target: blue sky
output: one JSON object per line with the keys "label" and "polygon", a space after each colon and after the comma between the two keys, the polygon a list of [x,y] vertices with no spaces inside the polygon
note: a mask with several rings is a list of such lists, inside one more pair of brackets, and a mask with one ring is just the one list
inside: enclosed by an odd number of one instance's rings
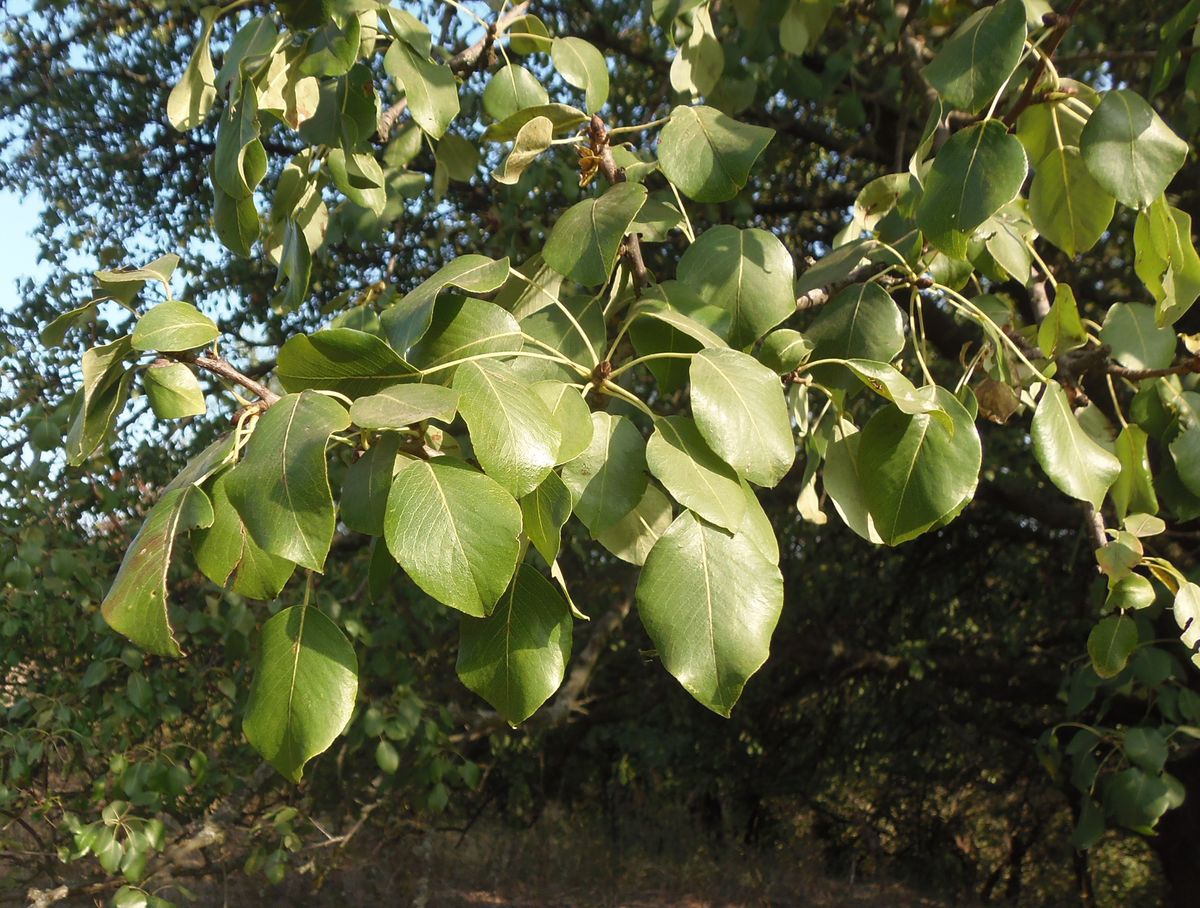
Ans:
{"label": "blue sky", "polygon": [[0,308],[12,310],[19,302],[16,284],[19,279],[33,275],[45,268],[37,264],[37,245],[31,235],[36,225],[40,209],[40,201],[35,198],[22,199],[18,195],[7,192],[0,192],[0,268]]}

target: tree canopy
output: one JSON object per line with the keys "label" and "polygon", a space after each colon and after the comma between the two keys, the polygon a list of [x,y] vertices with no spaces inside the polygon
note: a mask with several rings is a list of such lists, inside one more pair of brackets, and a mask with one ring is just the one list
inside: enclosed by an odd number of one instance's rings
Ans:
{"label": "tree canopy", "polygon": [[[752,829],[766,799],[812,795],[787,779],[801,771],[908,818],[940,791],[1020,781],[1027,808],[1002,807],[1009,843],[989,870],[951,871],[983,898],[1020,897],[1026,856],[1052,825],[1077,854],[1073,881],[1041,881],[1042,891],[1098,898],[1086,853],[1104,840],[1150,841],[1176,904],[1190,903],[1200,870],[1185,842],[1200,825],[1200,591],[1193,565],[1200,503],[1200,261],[1192,236],[1200,107],[1200,0],[1152,12],[1132,3],[655,0],[643,3],[389,3],[384,0],[34,2],[7,20],[0,70],[8,115],[0,182],[44,201],[38,238],[48,266],[4,320],[0,457],[5,669],[14,673],[0,810],[63,811],[61,858],[88,857],[125,881],[116,904],[162,904],[139,886],[169,852],[163,820],[230,793],[252,750],[292,784],[359,757],[435,814],[494,767],[515,786],[521,746],[554,755],[561,729],[592,729],[584,753],[642,752],[643,770],[692,754],[666,787],[714,773],[738,776],[739,820]],[[687,693],[619,721],[637,729],[683,714],[678,741],[608,743],[594,710],[649,690]],[[900,743],[932,715],[1004,738],[1002,759],[969,751],[933,765],[954,742]],[[51,806],[49,773],[96,766],[107,748],[116,755],[76,803]],[[282,877],[294,816],[273,817],[282,845],[253,851],[254,868]],[[826,728],[826,746],[779,753],[807,728]],[[812,708],[811,691],[847,698]],[[883,720],[899,688],[905,708]]]}

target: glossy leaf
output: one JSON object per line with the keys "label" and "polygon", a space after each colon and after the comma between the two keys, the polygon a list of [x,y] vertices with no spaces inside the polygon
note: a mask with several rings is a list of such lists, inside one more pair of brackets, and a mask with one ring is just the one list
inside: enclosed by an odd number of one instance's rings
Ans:
{"label": "glossy leaf", "polygon": [[1080,150],[1083,161],[1097,183],[1124,205],[1133,208],[1143,208],[1149,205],[1164,191],[1187,157],[1188,147],[1162,120],[1150,105],[1136,93],[1126,88],[1105,93],[1099,105],[1089,118],[1080,137]]}
{"label": "glossy leaf", "polygon": [[432,461],[419,461],[401,471],[393,481],[383,525],[388,549],[415,584],[435,599],[466,614],[481,617],[489,615],[511,580],[518,561],[522,523],[521,509],[509,493],[493,479],[458,462],[442,458]]}
{"label": "glossy leaf", "polygon": [[515,726],[529,718],[561,685],[570,656],[572,639],[572,619],[566,603],[552,584],[530,565],[522,565],[491,615],[485,618],[464,617],[461,621],[457,672],[464,685],[488,701],[507,722]]}
{"label": "glossy leaf", "polygon": [[411,458],[399,456],[400,436],[395,433],[384,433],[346,471],[342,484],[339,516],[341,521],[350,530],[378,537],[383,535],[386,504],[395,473],[412,463]]}
{"label": "glossy leaf", "polygon": [[[445,295],[435,303],[430,325],[420,341],[409,350],[408,360],[419,369],[428,369],[476,356],[520,351],[524,344],[520,326],[512,314],[492,303],[468,297]],[[452,378],[453,372],[447,369],[437,372],[437,380]]]}
{"label": "glossy leaf", "polygon": [[956,512],[975,492],[981,464],[981,443],[970,414],[947,389],[930,387],[920,393],[929,394],[953,421],[953,433],[930,414],[909,415],[889,406],[875,413],[860,432],[856,460],[865,500],[880,538],[888,545],[898,545],[919,535]]}
{"label": "glossy leaf", "polygon": [[656,542],[673,521],[673,511],[670,499],[653,484],[648,484],[641,500],[635,508],[605,530],[594,535],[594,539],[619,559],[635,565],[642,565]]}
{"label": "glossy leaf", "polygon": [[774,235],[757,228],[742,230],[725,224],[709,229],[698,237],[681,258],[678,267],[678,280],[696,293],[703,302],[724,309],[730,313],[729,344],[737,348],[745,348],[795,311],[793,291],[794,271],[791,255]]}
{"label": "glossy leaf", "polygon": [[942,47],[923,73],[948,106],[971,113],[977,113],[988,104],[1016,69],[1026,37],[1025,5],[1021,0],[1003,0],[971,15]]}
{"label": "glossy leaf", "polygon": [[697,701],[720,715],[728,717],[745,684],[768,658],[770,640],[783,606],[783,583],[779,570],[745,534],[731,535],[686,511],[677,518],[650,550],[637,586],[638,613],[665,667]]}
{"label": "glossy leaf", "polygon": [[606,530],[636,507],[643,497],[646,487],[646,443],[636,426],[626,418],[596,411],[592,414],[593,434],[588,448],[576,458],[563,466],[561,477],[575,499],[575,513],[594,535]]}
{"label": "glossy leaf", "polygon": [[405,379],[416,380],[418,372],[381,339],[375,335],[349,328],[333,328],[306,335],[294,335],[279,350],[276,374],[286,391],[295,392],[310,389],[332,390],[352,398],[375,394]]}
{"label": "glossy leaf", "polygon": [[284,776],[298,783],[308,760],[328,749],[350,719],[356,698],[358,667],[354,649],[340,629],[324,613],[314,607],[299,606],[281,610],[263,626],[258,656],[242,728],[249,743]]}
{"label": "glossy leaf", "polygon": [[569,105],[559,104],[549,104],[533,107],[529,107],[517,112],[501,122],[493,124],[486,129],[482,137],[486,141],[512,141],[525,124],[536,118],[541,117],[549,119],[555,133],[566,132],[586,122],[589,118],[583,111]]}
{"label": "glossy leaf", "polygon": [[207,408],[203,393],[196,375],[183,363],[152,364],[144,373],[143,386],[154,413],[159,419],[174,419],[205,414]]}
{"label": "glossy leaf", "polygon": [[190,350],[206,346],[216,339],[220,333],[215,323],[190,304],[182,301],[169,300],[155,306],[139,319],[130,340],[134,350],[145,351],[177,352]]}
{"label": "glossy leaf", "polygon": [[558,555],[561,542],[561,532],[572,511],[573,502],[570,492],[557,474],[550,472],[534,490],[520,500],[525,533],[548,564],[553,564]]}
{"label": "glossy leaf", "polygon": [[1109,226],[1115,210],[1115,199],[1093,179],[1075,147],[1053,149],[1038,165],[1029,192],[1029,214],[1034,227],[1049,241],[1071,256],[1091,249]]}
{"label": "glossy leaf", "polygon": [[654,432],[647,443],[646,458],[649,470],[678,502],[708,521],[734,532],[740,529],[745,516],[746,502],[737,474],[712,451],[691,419],[679,415],[656,420]]}
{"label": "glossy leaf", "polygon": [[101,612],[107,624],[146,651],[163,656],[180,657],[182,653],[170,624],[167,609],[167,576],[177,534],[192,528],[209,526],[213,521],[213,511],[207,496],[193,485],[165,493],[147,515],[142,527],[128,548],[116,577],[101,605]]}
{"label": "glossy leaf", "polygon": [[435,139],[440,139],[459,112],[459,101],[455,77],[449,66],[435,64],[404,41],[393,41],[384,58],[384,66],[388,73],[403,86],[412,116],[422,130]]}
{"label": "glossy leaf", "polygon": [[916,216],[918,225],[931,243],[952,259],[966,259],[967,245],[972,232],[1017,195],[1027,174],[1027,161],[1023,147],[999,120],[989,119],[955,133],[939,151],[925,181],[925,188]]}
{"label": "glossy leaf", "polygon": [[1090,632],[1087,643],[1087,649],[1092,661],[1092,667],[1101,678],[1115,677],[1124,669],[1138,642],[1138,634],[1135,622],[1126,616],[1111,616],[1100,621]]}
{"label": "glossy leaf", "polygon": [[331,434],[346,429],[350,423],[348,412],[335,400],[311,391],[284,396],[261,416],[242,459],[231,471],[227,484],[228,495],[255,543],[267,552],[319,572],[323,570],[334,532],[334,506],[327,475],[326,446]]}
{"label": "glossy leaf", "polygon": [[547,264],[564,275],[586,286],[596,286],[606,282],[612,272],[622,240],[647,197],[646,189],[638,183],[621,182],[611,187],[601,195],[575,204],[562,214],[549,233],[542,253]]}
{"label": "glossy leaf", "polygon": [[186,131],[197,127],[205,120],[216,99],[215,74],[209,45],[219,8],[212,6],[201,8],[199,14],[203,23],[200,36],[183,76],[167,98],[167,117],[172,126],[179,131]]}
{"label": "glossy leaf", "polygon": [[899,308],[883,288],[873,282],[850,286],[839,292],[823,307],[805,335],[812,346],[811,359],[864,359],[887,363],[896,358],[904,347],[904,328]]}
{"label": "glossy leaf", "polygon": [[1089,502],[1098,510],[1107,492],[1122,471],[1117,458],[1094,441],[1080,425],[1071,409],[1065,393],[1057,382],[1047,384],[1035,411],[1031,431],[1036,459],[1056,486],[1070,497]]}
{"label": "glossy leaf", "polygon": [[424,384],[399,384],[387,388],[373,395],[356,399],[350,409],[350,416],[353,423],[361,427],[379,430],[401,429],[429,419],[435,419],[447,424],[451,422],[457,412],[459,392],[443,386]]}
{"label": "glossy leaf", "polygon": [[548,118],[540,116],[531,119],[520,127],[514,139],[513,147],[498,170],[493,171],[492,177],[496,182],[508,185],[515,185],[528,167],[547,149],[551,146],[553,135],[553,124]]}
{"label": "glossy leaf", "polygon": [[577,389],[559,381],[547,380],[536,382],[532,387],[533,392],[539,397],[549,410],[554,425],[558,428],[561,438],[556,459],[556,465],[569,462],[587,450],[593,436],[593,426],[589,408]]}
{"label": "glossy leaf", "polygon": [[529,494],[543,481],[555,464],[562,438],[554,419],[540,397],[506,365],[492,360],[466,362],[457,368],[453,388],[461,393],[459,409],[470,430],[473,450],[485,472],[517,498]]}
{"label": "glossy leaf", "polygon": [[1142,303],[1115,303],[1108,309],[1100,335],[1101,341],[1111,347],[1113,358],[1124,367],[1137,370],[1163,368],[1171,364],[1177,343],[1176,335],[1172,330],[1157,326],[1154,308]]}
{"label": "glossy leaf", "polygon": [[295,566],[293,562],[267,553],[253,541],[237,511],[229,500],[227,486],[230,474],[226,471],[213,482],[210,492],[214,518],[210,525],[191,534],[196,565],[214,583],[250,598],[268,600],[277,597],[293,573]]}
{"label": "glossy leaf", "polygon": [[609,93],[609,75],[605,59],[598,49],[586,40],[576,37],[555,37],[551,45],[551,58],[555,68],[567,83],[585,91],[585,108],[588,113],[595,113],[605,104]]}
{"label": "glossy leaf", "polygon": [[1055,298],[1049,312],[1038,327],[1038,345],[1044,354],[1051,358],[1084,345],[1088,336],[1081,319],[1074,293],[1068,285],[1061,282],[1055,290]]}
{"label": "glossy leaf", "polygon": [[665,177],[687,197],[700,202],[718,202],[732,199],[746,184],[751,169],[775,133],[773,129],[741,123],[713,108],[678,106],[672,112],[670,121],[663,129],[658,144],[658,157]]}
{"label": "glossy leaf", "polygon": [[482,103],[486,114],[499,122],[526,108],[548,104],[549,100],[548,93],[535,76],[522,66],[509,64],[499,69],[490,79],[482,95]]}
{"label": "glossy leaf", "polygon": [[507,257],[497,260],[481,255],[470,254],[457,257],[385,311],[380,318],[389,342],[394,349],[403,353],[416,344],[430,327],[438,294],[447,287],[456,287],[470,293],[488,293],[502,286],[509,276],[509,261]]}
{"label": "glossy leaf", "polygon": [[691,363],[691,398],[694,417],[700,432],[711,448],[741,476],[760,486],[774,486],[789,470],[795,458],[795,445],[785,399],[779,377],[750,356],[733,350],[707,349],[699,352]]}

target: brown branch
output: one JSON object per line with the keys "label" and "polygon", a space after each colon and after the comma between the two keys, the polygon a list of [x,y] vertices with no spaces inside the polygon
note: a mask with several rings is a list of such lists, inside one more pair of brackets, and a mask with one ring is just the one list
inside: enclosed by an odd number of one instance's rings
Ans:
{"label": "brown branch", "polygon": [[450,68],[458,75],[462,76],[491,65],[494,56],[493,48],[496,38],[501,34],[517,19],[526,14],[530,4],[527,0],[516,4],[488,28],[486,35],[474,44],[455,55],[449,62]]}
{"label": "brown branch", "polygon": [[[1011,128],[1016,122],[1018,117],[1033,101],[1037,85],[1046,69],[1047,61],[1051,58],[1062,41],[1066,32],[1086,0],[1074,0],[1066,13],[1055,16],[1055,30],[1047,41],[1030,76],[1025,85],[1021,95],[1002,121]],[[1055,14],[1047,14],[1048,17]]]}
{"label": "brown branch", "polygon": [[376,132],[376,136],[379,142],[386,142],[395,123],[407,107],[407,97],[403,97],[391,106],[380,116]]}
{"label": "brown branch", "polygon": [[1200,356],[1194,356],[1187,360],[1169,367],[1154,369],[1131,369],[1112,364],[1108,365],[1107,372],[1111,375],[1133,381],[1177,375],[1200,373]]}
{"label": "brown branch", "polygon": [[[609,141],[609,134],[604,122],[598,115],[593,115],[588,126],[588,135],[593,151],[598,157],[599,170],[611,186],[626,181],[625,171],[616,164]],[[650,283],[650,277],[642,255],[639,238],[636,232],[631,232],[624,237],[624,256],[634,277],[636,296]]]}
{"label": "brown branch", "polygon": [[168,353],[167,357],[205,370],[244,388],[259,397],[263,410],[280,400],[279,395],[266,386],[240,371],[227,360],[222,357],[190,353]]}

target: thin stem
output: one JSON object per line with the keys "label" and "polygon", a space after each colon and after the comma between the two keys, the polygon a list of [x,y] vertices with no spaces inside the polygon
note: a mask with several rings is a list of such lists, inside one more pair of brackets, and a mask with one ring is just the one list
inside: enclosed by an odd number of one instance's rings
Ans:
{"label": "thin stem", "polygon": [[669,115],[666,117],[654,120],[644,124],[623,126],[610,129],[608,132],[609,136],[639,132],[651,129],[667,124],[672,119]]}
{"label": "thin stem", "polygon": [[636,358],[625,363],[611,373],[611,377],[615,378],[635,367],[650,361],[665,359],[692,359],[697,354],[693,352],[686,353],[674,352],[664,352],[660,353],[650,354]]}
{"label": "thin stem", "polygon": [[1050,282],[1052,287],[1057,288],[1058,283],[1051,270],[1047,264],[1037,251],[1032,240],[1025,238],[1025,245],[1035,260],[1045,276]]}
{"label": "thin stem", "polygon": [[1116,415],[1123,429],[1128,428],[1128,424],[1123,414],[1116,390],[1112,374],[1106,373],[1105,378]]}
{"label": "thin stem", "polygon": [[1010,337],[1002,330],[980,309],[952,288],[936,283],[932,287],[938,290],[955,307],[964,312],[982,325],[989,325],[999,338],[1009,347],[1019,360],[1037,376],[1042,382],[1047,383],[1051,380],[1030,361]]}
{"label": "thin stem", "polygon": [[524,341],[535,345],[541,348],[557,358],[563,365],[571,367],[582,374],[586,369],[581,365],[576,363],[564,355],[554,347],[537,338],[526,333],[522,332],[521,336]]}
{"label": "thin stem", "polygon": [[920,296],[915,286],[910,289],[910,303],[909,308],[910,322],[914,327],[914,352],[927,384],[936,384],[929,370],[923,350],[926,334]]}
{"label": "thin stem", "polygon": [[651,409],[635,395],[611,381],[606,380],[597,388],[602,392],[625,401],[653,419],[655,415]]}
{"label": "thin stem", "polygon": [[[592,359],[592,366],[598,365],[601,361],[590,339],[575,317],[558,298],[552,297],[553,302],[565,315],[583,342]],[[510,274],[537,290],[542,291],[529,278],[514,268],[510,267]]]}
{"label": "thin stem", "polygon": [[453,368],[468,362],[509,357],[521,357],[532,358],[555,362],[559,364],[568,364],[582,375],[588,375],[587,371],[568,361],[564,362],[563,358],[559,356],[554,356],[526,351],[510,351],[503,352],[479,354],[452,361],[422,370],[420,374],[424,377],[430,375]]}
{"label": "thin stem", "polygon": [[690,243],[694,243],[696,238],[695,232],[680,194],[672,182],[667,181],[675,198],[683,219],[684,234]]}

